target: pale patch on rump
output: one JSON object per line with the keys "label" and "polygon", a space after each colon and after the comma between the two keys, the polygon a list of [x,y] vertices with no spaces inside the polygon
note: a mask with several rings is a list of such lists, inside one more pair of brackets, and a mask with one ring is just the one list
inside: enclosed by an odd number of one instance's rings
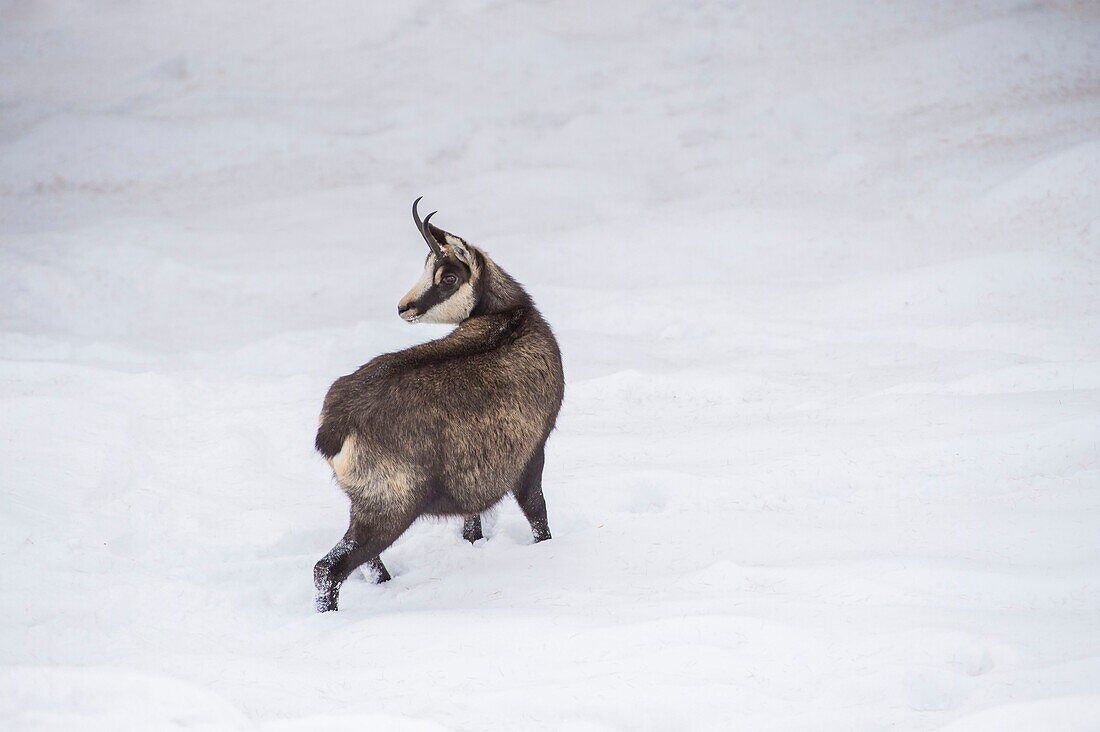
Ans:
{"label": "pale patch on rump", "polygon": [[372,455],[370,450],[365,450],[356,434],[352,433],[346,437],[340,451],[328,459],[337,481],[343,490],[354,498],[362,499],[374,505],[389,503],[404,504],[410,500],[414,486],[414,475],[405,466],[388,456]]}
{"label": "pale patch on rump", "polygon": [[354,458],[357,452],[355,434],[347,436],[344,441],[341,450],[327,460],[332,468],[337,481],[343,485],[350,475],[351,467],[354,462]]}

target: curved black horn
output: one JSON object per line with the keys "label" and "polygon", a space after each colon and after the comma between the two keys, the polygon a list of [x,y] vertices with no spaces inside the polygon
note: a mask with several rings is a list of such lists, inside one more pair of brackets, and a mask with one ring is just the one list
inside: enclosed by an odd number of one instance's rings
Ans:
{"label": "curved black horn", "polygon": [[412,215],[418,229],[431,250],[438,258],[443,259],[445,256],[439,243],[435,238],[428,227],[428,222],[433,215],[438,212],[432,212],[422,222],[418,213],[418,203],[424,197],[420,196],[414,202],[412,208]]}

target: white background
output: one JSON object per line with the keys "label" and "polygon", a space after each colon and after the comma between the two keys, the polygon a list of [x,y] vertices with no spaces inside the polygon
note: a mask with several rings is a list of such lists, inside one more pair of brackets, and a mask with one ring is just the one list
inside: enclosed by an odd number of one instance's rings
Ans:
{"label": "white background", "polygon": [[[701,2],[677,3],[41,2],[7,0],[0,15],[0,728],[17,729],[896,729],[1100,729],[1100,12],[1093,2]],[[528,287],[558,333],[566,360],[567,400],[547,454],[546,491],[554,540],[537,546],[510,498],[486,520],[487,542],[465,544],[456,521],[418,523],[385,556],[392,583],[348,582],[338,614],[313,615],[311,566],[345,531],[346,503],[311,444],[322,397],[332,380],[376,356],[447,332],[398,320],[395,303],[417,277],[425,250],[408,213],[418,194],[443,226],[482,246]]]}

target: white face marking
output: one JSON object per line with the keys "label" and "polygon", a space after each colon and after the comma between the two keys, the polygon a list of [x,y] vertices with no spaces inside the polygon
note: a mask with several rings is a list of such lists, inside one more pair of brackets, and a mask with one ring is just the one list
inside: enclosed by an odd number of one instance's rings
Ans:
{"label": "white face marking", "polygon": [[[413,323],[417,322],[455,324],[460,323],[468,318],[475,305],[475,295],[472,282],[467,280],[451,296],[431,308],[427,312],[421,313],[413,309],[401,313],[401,317],[408,322]],[[435,280],[437,256],[433,253],[428,256],[424,269],[419,279],[402,299],[399,304],[401,308],[420,299],[436,284]],[[472,261],[472,257],[466,249],[462,247],[463,254]],[[476,277],[477,272],[475,270],[472,277]]]}
{"label": "white face marking", "polygon": [[[430,254],[427,258],[424,269],[419,279],[399,302],[399,308],[403,308],[408,304],[421,298],[434,284],[434,273],[436,258],[435,254]],[[417,313],[414,309],[401,313],[401,317],[408,322],[416,322],[420,320],[423,314]]]}
{"label": "white face marking", "polygon": [[470,282],[465,282],[449,297],[431,308],[417,319],[418,322],[457,324],[467,319],[474,306],[474,292]]}

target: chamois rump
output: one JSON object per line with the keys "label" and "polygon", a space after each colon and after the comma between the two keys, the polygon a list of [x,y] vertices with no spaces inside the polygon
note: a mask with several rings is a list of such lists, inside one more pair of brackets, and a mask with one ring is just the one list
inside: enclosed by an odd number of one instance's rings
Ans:
{"label": "chamois rump", "polygon": [[555,424],[565,390],[560,350],[551,329],[521,285],[503,270],[482,250],[429,223],[435,212],[420,220],[416,199],[412,208],[414,222],[429,249],[421,276],[397,306],[404,321],[457,324],[450,335],[397,352],[381,355],[333,383],[324,400],[315,445],[331,466],[337,483],[350,499],[350,524],[343,538],[314,566],[317,611],[336,611],[341,584],[357,566],[367,564],[380,582],[390,578],[379,556],[420,516],[465,516],[463,536],[472,543],[482,537],[480,514],[511,492],[529,522],[536,542],[551,539],[542,487],[545,443]]}

